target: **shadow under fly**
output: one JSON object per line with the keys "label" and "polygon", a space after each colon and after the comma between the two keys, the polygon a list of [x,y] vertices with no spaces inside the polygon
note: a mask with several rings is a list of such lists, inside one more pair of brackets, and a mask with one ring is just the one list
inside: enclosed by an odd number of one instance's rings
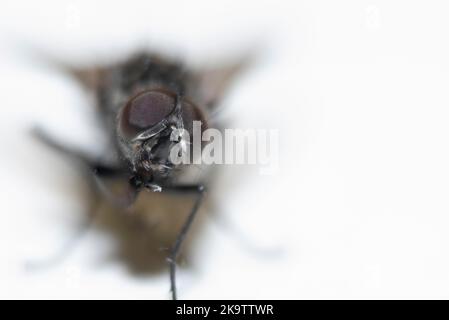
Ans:
{"label": "shadow under fly", "polygon": [[[186,237],[198,223],[197,215],[206,200],[211,181],[211,173],[193,164],[174,164],[170,157],[170,150],[176,145],[181,143],[192,149],[193,121],[201,122],[201,130],[212,127],[221,128],[220,124],[214,124],[211,117],[221,98],[234,77],[246,63],[242,60],[222,67],[199,70],[190,69],[175,61],[148,52],[140,52],[118,63],[94,66],[90,68],[76,68],[53,61],[49,61],[74,77],[93,95],[100,124],[110,139],[110,146],[105,157],[93,157],[83,151],[70,149],[56,137],[51,137],[41,128],[34,130],[35,136],[48,145],[83,167],[86,178],[91,188],[89,206],[89,223],[80,233],[85,231],[95,220],[95,225],[105,230],[114,231],[121,248],[122,258],[127,258],[136,272],[144,272],[148,267],[153,271],[162,267],[161,261],[169,262],[170,288],[173,300],[177,298],[176,281],[176,267],[182,248],[183,256],[189,246]],[[189,133],[187,142],[184,138],[172,139],[173,132],[180,129],[185,130]],[[63,257],[76,238],[64,247],[62,253],[47,261],[53,263]]]}

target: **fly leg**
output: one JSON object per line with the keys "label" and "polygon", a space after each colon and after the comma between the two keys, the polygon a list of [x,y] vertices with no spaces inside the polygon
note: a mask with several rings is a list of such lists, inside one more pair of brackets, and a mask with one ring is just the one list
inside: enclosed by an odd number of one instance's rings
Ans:
{"label": "fly leg", "polygon": [[51,148],[70,158],[74,161],[76,161],[80,163],[89,169],[95,176],[102,177],[113,177],[122,174],[122,171],[92,159],[81,151],[72,149],[65,146],[51,137],[41,129],[36,128],[32,130],[32,135],[41,142]]}
{"label": "fly leg", "polygon": [[36,129],[31,133],[40,141],[53,149],[58,151],[66,156],[79,163],[85,168],[87,168],[86,177],[91,187],[92,191],[89,196],[88,213],[88,218],[70,238],[66,240],[66,241],[56,253],[41,261],[31,261],[26,263],[26,267],[33,270],[40,269],[45,269],[59,264],[72,253],[78,243],[87,233],[94,222],[100,198],[100,194],[103,190],[100,179],[98,178],[109,177],[119,174],[119,171],[97,162],[93,161],[87,156],[82,153],[82,152],[70,149],[57,142],[41,130]]}
{"label": "fly leg", "polygon": [[56,141],[42,130],[40,129],[34,129],[32,132],[37,139],[46,145],[62,154],[81,165],[87,171],[86,178],[96,191],[99,191],[101,195],[105,197],[110,203],[119,208],[125,209],[134,202],[138,192],[135,188],[129,188],[123,196],[119,197],[113,195],[104,183],[104,179],[109,178],[128,178],[126,173],[123,169],[114,167],[112,166],[93,159],[81,151],[72,149],[65,146],[61,143]]}
{"label": "fly leg", "polygon": [[97,199],[93,195],[89,203],[88,212],[88,216],[81,226],[79,226],[75,232],[69,238],[64,240],[64,242],[58,250],[49,256],[39,260],[35,261],[27,261],[25,265],[26,269],[31,271],[48,269],[59,265],[64,262],[65,259],[69,257],[69,255],[73,253],[79,243],[84,237],[90,229],[96,217],[97,207]]}
{"label": "fly leg", "polygon": [[170,290],[172,294],[172,299],[177,301],[176,276],[176,261],[181,249],[181,247],[191,227],[199,209],[203,199],[204,195],[205,189],[203,185],[190,185],[186,186],[176,186],[167,188],[164,190],[170,191],[186,193],[196,193],[197,197],[196,198],[193,206],[186,220],[180,230],[172,247],[171,247],[169,256],[167,260],[169,264],[170,272]]}

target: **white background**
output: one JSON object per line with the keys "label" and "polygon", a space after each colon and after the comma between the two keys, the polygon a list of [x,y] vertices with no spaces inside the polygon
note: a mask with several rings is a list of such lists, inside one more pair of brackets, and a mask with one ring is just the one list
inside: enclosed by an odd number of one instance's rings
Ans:
{"label": "white background", "polygon": [[[57,156],[33,142],[27,133],[29,127],[38,122],[65,140],[93,150],[92,140],[99,134],[92,127],[88,101],[73,81],[34,62],[26,52],[32,47],[73,62],[93,62],[121,56],[143,45],[174,53],[190,62],[213,61],[253,49],[260,52],[255,67],[239,79],[225,101],[227,115],[241,128],[271,128],[280,130],[280,172],[273,176],[261,176],[255,168],[246,170],[227,168],[227,190],[220,195],[224,214],[238,232],[230,232],[213,223],[204,230],[196,250],[194,268],[182,271],[180,293],[181,298],[266,298],[449,298],[449,90],[448,6],[447,1],[227,1],[128,1],[118,4],[107,1],[2,1],[0,16],[0,200],[0,298],[137,298],[164,299],[169,297],[167,273],[145,278],[130,276],[120,262],[98,262],[102,252],[108,248],[108,238],[91,231],[63,264],[43,273],[24,272],[24,260],[42,257],[52,253],[80,222],[79,179],[75,170]],[[242,242],[261,248],[264,253],[256,253]]]}

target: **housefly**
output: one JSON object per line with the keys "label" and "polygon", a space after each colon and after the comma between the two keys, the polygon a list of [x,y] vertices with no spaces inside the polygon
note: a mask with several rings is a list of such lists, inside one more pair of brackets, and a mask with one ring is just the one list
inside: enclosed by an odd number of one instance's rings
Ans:
{"label": "housefly", "polygon": [[61,63],[55,63],[74,77],[92,94],[101,127],[109,138],[110,144],[104,157],[93,157],[84,152],[67,147],[65,143],[48,135],[40,128],[34,131],[39,139],[82,164],[93,184],[93,189],[120,217],[121,223],[126,224],[137,216],[131,212],[147,211],[138,217],[139,221],[145,220],[150,210],[159,210],[156,194],[164,194],[186,195],[193,199],[190,204],[175,208],[176,212],[164,212],[165,217],[170,215],[168,223],[152,222],[153,229],[144,229],[149,233],[165,232],[157,229],[176,229],[173,237],[152,238],[152,242],[162,239],[162,243],[152,245],[162,247],[171,240],[166,258],[169,268],[171,294],[173,299],[177,299],[176,280],[176,268],[181,248],[202,204],[208,189],[208,179],[191,173],[198,169],[194,164],[177,164],[170,160],[170,152],[174,146],[181,144],[192,149],[192,138],[186,139],[176,132],[186,131],[193,137],[193,121],[201,122],[201,131],[214,125],[211,117],[224,93],[244,64],[243,60],[216,68],[195,69],[186,67],[177,61],[148,52],[142,51],[114,64],[93,66],[89,68],[77,68]]}

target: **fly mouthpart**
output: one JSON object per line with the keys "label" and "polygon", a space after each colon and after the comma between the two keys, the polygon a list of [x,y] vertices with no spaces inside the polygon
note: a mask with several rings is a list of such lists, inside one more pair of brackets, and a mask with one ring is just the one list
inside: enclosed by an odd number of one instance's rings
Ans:
{"label": "fly mouthpart", "polygon": [[146,188],[153,192],[160,192],[162,191],[162,187],[158,185],[154,184],[146,184],[145,187]]}

